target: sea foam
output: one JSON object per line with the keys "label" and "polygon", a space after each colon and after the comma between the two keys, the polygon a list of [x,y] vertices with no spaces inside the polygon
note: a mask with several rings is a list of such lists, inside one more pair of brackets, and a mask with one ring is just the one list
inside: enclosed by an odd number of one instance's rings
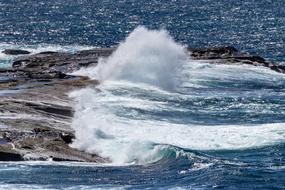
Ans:
{"label": "sea foam", "polygon": [[125,41],[120,44],[117,49],[109,58],[100,60],[98,66],[91,69],[90,68],[81,70],[75,73],[82,75],[87,75],[92,78],[99,80],[102,82],[110,80],[124,80],[136,83],[145,83],[157,86],[169,90],[173,89],[175,86],[174,76],[177,71],[188,59],[184,47],[180,44],[176,43],[168,33],[166,30],[149,30],[143,27],[138,27],[127,37]]}
{"label": "sea foam", "polygon": [[[144,164],[157,161],[169,155],[169,151],[174,152],[174,157],[179,156],[181,151],[173,147],[195,150],[225,150],[244,149],[269,145],[285,141],[285,129],[284,124],[240,125],[206,125],[185,124],[166,120],[163,116],[158,118],[148,117],[146,113],[164,110],[170,112],[177,109],[181,112],[186,111],[176,105],[171,106],[167,104],[168,98],[178,98],[186,103],[193,96],[178,93],[180,92],[175,90],[181,82],[181,76],[184,81],[209,80],[223,76],[223,80],[231,79],[236,74],[225,66],[217,66],[222,70],[218,70],[215,65],[212,74],[208,68],[213,66],[205,64],[192,66],[194,62],[188,59],[183,46],[175,42],[165,30],[154,31],[139,27],[133,31],[109,58],[100,60],[98,67],[81,70],[76,73],[101,80],[101,84],[96,88],[88,88],[72,92],[70,96],[76,100],[75,113],[72,124],[76,138],[71,147],[92,153],[96,153],[101,156],[110,158],[114,164]],[[248,80],[257,77],[270,84],[271,79],[280,76],[269,73],[257,74],[254,69],[247,70],[238,65],[240,71],[250,73],[241,78],[233,78],[237,81],[249,76]],[[198,72],[206,68],[209,73]],[[187,68],[187,72],[182,70]]]}

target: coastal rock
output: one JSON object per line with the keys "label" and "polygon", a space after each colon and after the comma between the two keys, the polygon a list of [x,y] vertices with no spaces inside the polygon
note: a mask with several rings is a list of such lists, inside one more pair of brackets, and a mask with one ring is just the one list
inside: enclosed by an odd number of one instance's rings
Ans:
{"label": "coastal rock", "polygon": [[[67,74],[84,67],[95,66],[98,64],[99,57],[107,57],[117,48],[98,48],[87,50],[79,51],[75,53],[59,52],[44,52],[32,55],[22,56],[15,59],[12,64],[12,69],[6,72],[6,75],[10,74],[10,77],[20,79],[18,78],[43,80],[62,79],[71,78],[73,77]],[[212,48],[202,48],[188,49],[189,54],[193,59],[200,60],[207,60],[211,63],[219,64],[247,64],[257,66],[261,66],[266,67],[277,72],[285,73],[285,66],[275,64],[270,62],[259,56],[255,56],[240,52],[234,47],[216,47]],[[0,71],[0,73],[4,73],[5,71]]]}
{"label": "coastal rock", "polygon": [[98,49],[85,50],[74,53],[58,52],[44,52],[28,56],[24,56],[17,58],[13,61],[12,67],[16,69],[25,71],[42,72],[46,72],[55,71],[65,73],[69,73],[79,69],[79,68],[97,64],[99,57],[107,57],[113,52],[114,48],[96,48]]}
{"label": "coastal rock", "polygon": [[233,47],[215,47],[213,48],[199,48],[193,49],[189,48],[188,50],[191,52],[191,56],[194,58],[199,59],[218,59],[230,57],[234,56],[239,54],[237,49]]}
{"label": "coastal rock", "polygon": [[0,134],[5,132],[4,138],[9,138],[9,144],[0,144],[0,161],[12,161],[35,160],[39,160],[43,161],[47,160],[62,161],[97,162],[103,163],[109,161],[106,159],[104,159],[96,155],[87,153],[71,148],[61,137],[62,132],[55,130],[45,130],[33,129],[35,130],[21,132],[19,131],[1,131]]}
{"label": "coastal rock", "polygon": [[74,141],[72,140],[76,138],[75,137],[73,134],[69,133],[64,133],[64,132],[60,134],[61,139],[67,144],[70,144]]}
{"label": "coastal rock", "polygon": [[22,161],[24,160],[22,156],[18,152],[13,150],[13,145],[11,144],[0,144],[0,161]]}
{"label": "coastal rock", "polygon": [[89,79],[88,77],[80,77],[65,75],[69,77],[49,77],[36,73],[40,77],[32,77],[27,75],[27,72],[17,71],[16,68],[3,73],[14,75],[14,79],[8,79],[1,81],[0,88],[18,92],[15,93],[0,95],[0,139],[3,139],[0,144],[0,161],[44,160],[65,161],[92,162],[108,162],[108,159],[99,157],[98,155],[90,154],[71,148],[69,145],[74,138],[74,133],[70,127],[73,114],[72,103],[67,94],[70,91],[83,87],[97,85],[98,81]]}
{"label": "coastal rock", "polygon": [[[36,54],[18,57],[14,60],[12,64],[12,68],[4,69],[0,69],[0,76],[6,80],[0,80],[0,89],[9,88],[14,88],[21,85],[30,85],[34,86],[38,82],[46,82],[46,83],[59,81],[60,80],[68,81],[70,83],[75,82],[66,79],[75,79],[79,77],[72,76],[68,74],[83,67],[86,67],[92,65],[97,65],[99,57],[106,57],[110,55],[114,50],[114,48],[98,48],[94,49],[81,51],[75,53],[57,52],[44,52]],[[88,80],[82,80],[83,83]],[[77,79],[78,86],[79,84]]]}
{"label": "coastal rock", "polygon": [[28,54],[32,53],[26,50],[14,49],[6,49],[3,51],[1,52],[7,55],[20,55]]}
{"label": "coastal rock", "polygon": [[208,60],[210,64],[211,63],[216,64],[245,64],[249,65],[266,67],[277,72],[281,73],[285,73],[285,66],[270,62],[259,56],[251,55],[245,53],[239,52],[236,48],[232,47],[215,47],[213,48],[201,48],[193,49],[189,48],[190,55],[193,59],[198,60]]}
{"label": "coastal rock", "polygon": [[[99,84],[97,80],[92,80],[87,77],[75,76],[68,74],[83,67],[96,66],[100,57],[108,57],[116,48],[97,48],[95,49],[80,51],[75,53],[55,52],[44,52],[32,55],[27,55],[16,58],[12,64],[12,68],[6,69],[0,69],[0,88],[3,92],[0,96],[0,161],[44,160],[64,161],[97,162],[109,162],[108,158],[102,158],[98,155],[90,154],[71,148],[70,145],[74,138],[74,132],[70,127],[74,111],[72,108],[73,101],[68,97],[67,93],[73,90],[89,86],[94,86]],[[243,53],[232,47],[214,47],[216,48],[188,49],[189,56],[196,60],[207,60],[207,62],[215,64],[245,64],[266,67],[277,72],[285,73],[285,66],[274,64],[258,56],[254,56]],[[3,94],[4,90],[9,92]]]}

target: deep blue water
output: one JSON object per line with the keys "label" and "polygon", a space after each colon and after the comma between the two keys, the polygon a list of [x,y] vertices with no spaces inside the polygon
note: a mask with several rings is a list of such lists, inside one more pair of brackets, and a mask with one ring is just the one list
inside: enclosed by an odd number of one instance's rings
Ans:
{"label": "deep blue water", "polygon": [[[172,137],[164,141],[168,136],[163,128],[156,134],[158,139],[152,143],[167,144],[166,150],[158,152],[161,159],[145,164],[122,166],[107,166],[88,164],[42,162],[0,163],[0,189],[7,189],[153,189],[285,189],[285,76],[260,68],[251,68],[214,66],[204,63],[194,68],[185,66],[183,74],[184,85],[180,93],[164,92],[149,87],[115,86],[99,89],[103,92],[94,95],[94,103],[89,106],[94,109],[103,106],[111,112],[108,124],[123,123],[134,124],[136,120],[147,126],[167,126]],[[150,29],[166,29],[175,40],[190,47],[202,47],[231,45],[243,51],[262,56],[281,65],[285,62],[285,8],[283,0],[190,0],[154,1],[108,0],[96,1],[82,0],[42,1],[0,0],[0,49],[20,47],[36,52],[49,49],[72,51],[96,46],[107,47],[117,44],[126,38],[137,26],[142,25]],[[12,57],[0,54],[0,67],[8,67]],[[202,127],[187,134],[187,128],[180,133],[175,132],[188,126]],[[120,149],[114,155],[121,154]],[[88,97],[88,101],[93,102],[92,98]]]}
{"label": "deep blue water", "polygon": [[33,44],[45,43],[67,45],[73,44],[104,46],[108,46],[116,44],[122,40],[138,25],[143,25],[152,29],[166,28],[176,40],[192,47],[203,47],[208,46],[231,45],[248,52],[255,53],[270,59],[284,61],[285,54],[283,50],[285,37],[285,9],[283,0],[221,0],[217,1],[211,0],[169,0],[144,1],[128,0],[106,0],[98,1],[82,0],[78,1],[72,0],[57,1],[55,0],[43,1],[31,0],[27,1],[15,0],[1,0],[0,5],[0,41],[8,43]]}

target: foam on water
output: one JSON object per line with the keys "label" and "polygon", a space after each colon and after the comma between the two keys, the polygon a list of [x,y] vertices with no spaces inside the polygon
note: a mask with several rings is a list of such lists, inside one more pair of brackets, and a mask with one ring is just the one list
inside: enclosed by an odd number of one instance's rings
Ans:
{"label": "foam on water", "polygon": [[4,68],[12,66],[11,65],[12,60],[18,56],[11,55],[7,55],[1,52],[6,49],[21,49],[26,50],[34,54],[47,51],[67,52],[71,52],[72,53],[77,51],[82,50],[93,48],[95,47],[91,46],[65,46],[49,44],[30,45],[14,44],[0,43],[0,68]]}
{"label": "foam on water", "polygon": [[77,189],[86,190],[122,190],[127,189],[127,185],[126,187],[107,185],[103,186],[104,185],[91,186],[79,185],[68,187],[61,188],[57,187],[53,187],[52,185],[37,185],[19,184],[1,184],[0,182],[0,189],[13,190],[20,190],[18,189],[25,190],[32,190],[30,189],[37,190],[55,190],[59,189],[74,190],[79,190]]}
{"label": "foam on water", "polygon": [[236,125],[199,126],[190,124],[186,125],[171,123],[166,121],[148,120],[135,120],[122,117],[116,115],[116,109],[126,106],[131,111],[133,107],[145,109],[160,109],[154,102],[152,108],[148,99],[146,102],[136,101],[137,102],[124,100],[120,97],[103,94],[100,95],[91,89],[84,89],[84,90],[72,93],[72,97],[77,97],[78,105],[76,114],[73,122],[73,126],[76,131],[76,140],[73,146],[89,152],[98,153],[102,156],[111,158],[115,164],[134,163],[144,163],[153,162],[163,158],[170,147],[168,145],[176,146],[187,149],[203,150],[244,149],[270,145],[284,141],[285,137],[285,123],[276,124],[250,125],[246,126]]}
{"label": "foam on water", "polygon": [[[197,63],[188,59],[182,46],[176,43],[165,30],[153,31],[140,27],[135,29],[109,58],[101,61],[98,67],[82,70],[76,73],[101,80],[102,84],[96,89],[87,88],[70,94],[77,102],[75,108],[76,112],[73,121],[72,126],[75,130],[76,139],[71,146],[92,153],[97,153],[104,157],[109,157],[116,164],[143,164],[157,161],[169,155],[169,151],[175,152],[175,157],[180,156],[181,150],[172,147],[196,150],[222,150],[245,149],[270,145],[285,141],[285,124],[281,123],[253,125],[197,125],[189,123],[184,124],[169,121],[163,117],[157,118],[150,118],[145,116],[146,112],[162,110],[188,112],[182,108],[168,104],[169,98],[179,98],[184,102],[198,95],[191,92],[195,89],[208,88],[223,88],[225,82],[231,86],[235,84],[239,88],[254,81],[255,86],[261,85],[274,86],[277,82],[284,83],[284,77],[271,71],[255,67],[212,65],[205,63]],[[205,98],[211,95],[206,93]],[[135,112],[138,108],[141,112]]]}
{"label": "foam on water", "polygon": [[28,160],[26,161],[18,161],[14,162],[12,161],[10,162],[0,161],[0,171],[10,168],[15,169],[21,169],[25,170],[27,167],[32,166],[55,166],[74,167],[105,167],[105,166],[100,164],[87,162],[74,162],[70,161],[66,162],[59,162],[50,160],[40,161]]}

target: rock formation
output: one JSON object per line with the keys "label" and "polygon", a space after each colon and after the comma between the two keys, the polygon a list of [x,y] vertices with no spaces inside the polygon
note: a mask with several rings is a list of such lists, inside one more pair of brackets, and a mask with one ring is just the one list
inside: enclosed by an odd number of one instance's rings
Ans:
{"label": "rock formation", "polygon": [[[70,127],[73,114],[72,106],[72,100],[66,95],[69,91],[87,86],[97,85],[98,81],[90,79],[86,77],[73,76],[68,74],[82,67],[96,66],[99,57],[108,57],[116,48],[98,48],[94,49],[81,51],[75,53],[47,52],[21,56],[15,59],[12,64],[12,68],[6,69],[0,69],[0,161],[42,160],[69,161],[108,162],[108,159],[76,150],[69,146],[74,137],[73,131]],[[285,66],[278,65],[267,61],[259,56],[253,56],[238,52],[234,47],[222,47],[220,48],[188,49],[189,54],[193,59],[200,60],[207,60],[211,63],[216,64],[242,64],[266,67],[280,73],[285,73]],[[28,54],[29,52],[18,50],[4,50],[3,53],[12,54]]]}

